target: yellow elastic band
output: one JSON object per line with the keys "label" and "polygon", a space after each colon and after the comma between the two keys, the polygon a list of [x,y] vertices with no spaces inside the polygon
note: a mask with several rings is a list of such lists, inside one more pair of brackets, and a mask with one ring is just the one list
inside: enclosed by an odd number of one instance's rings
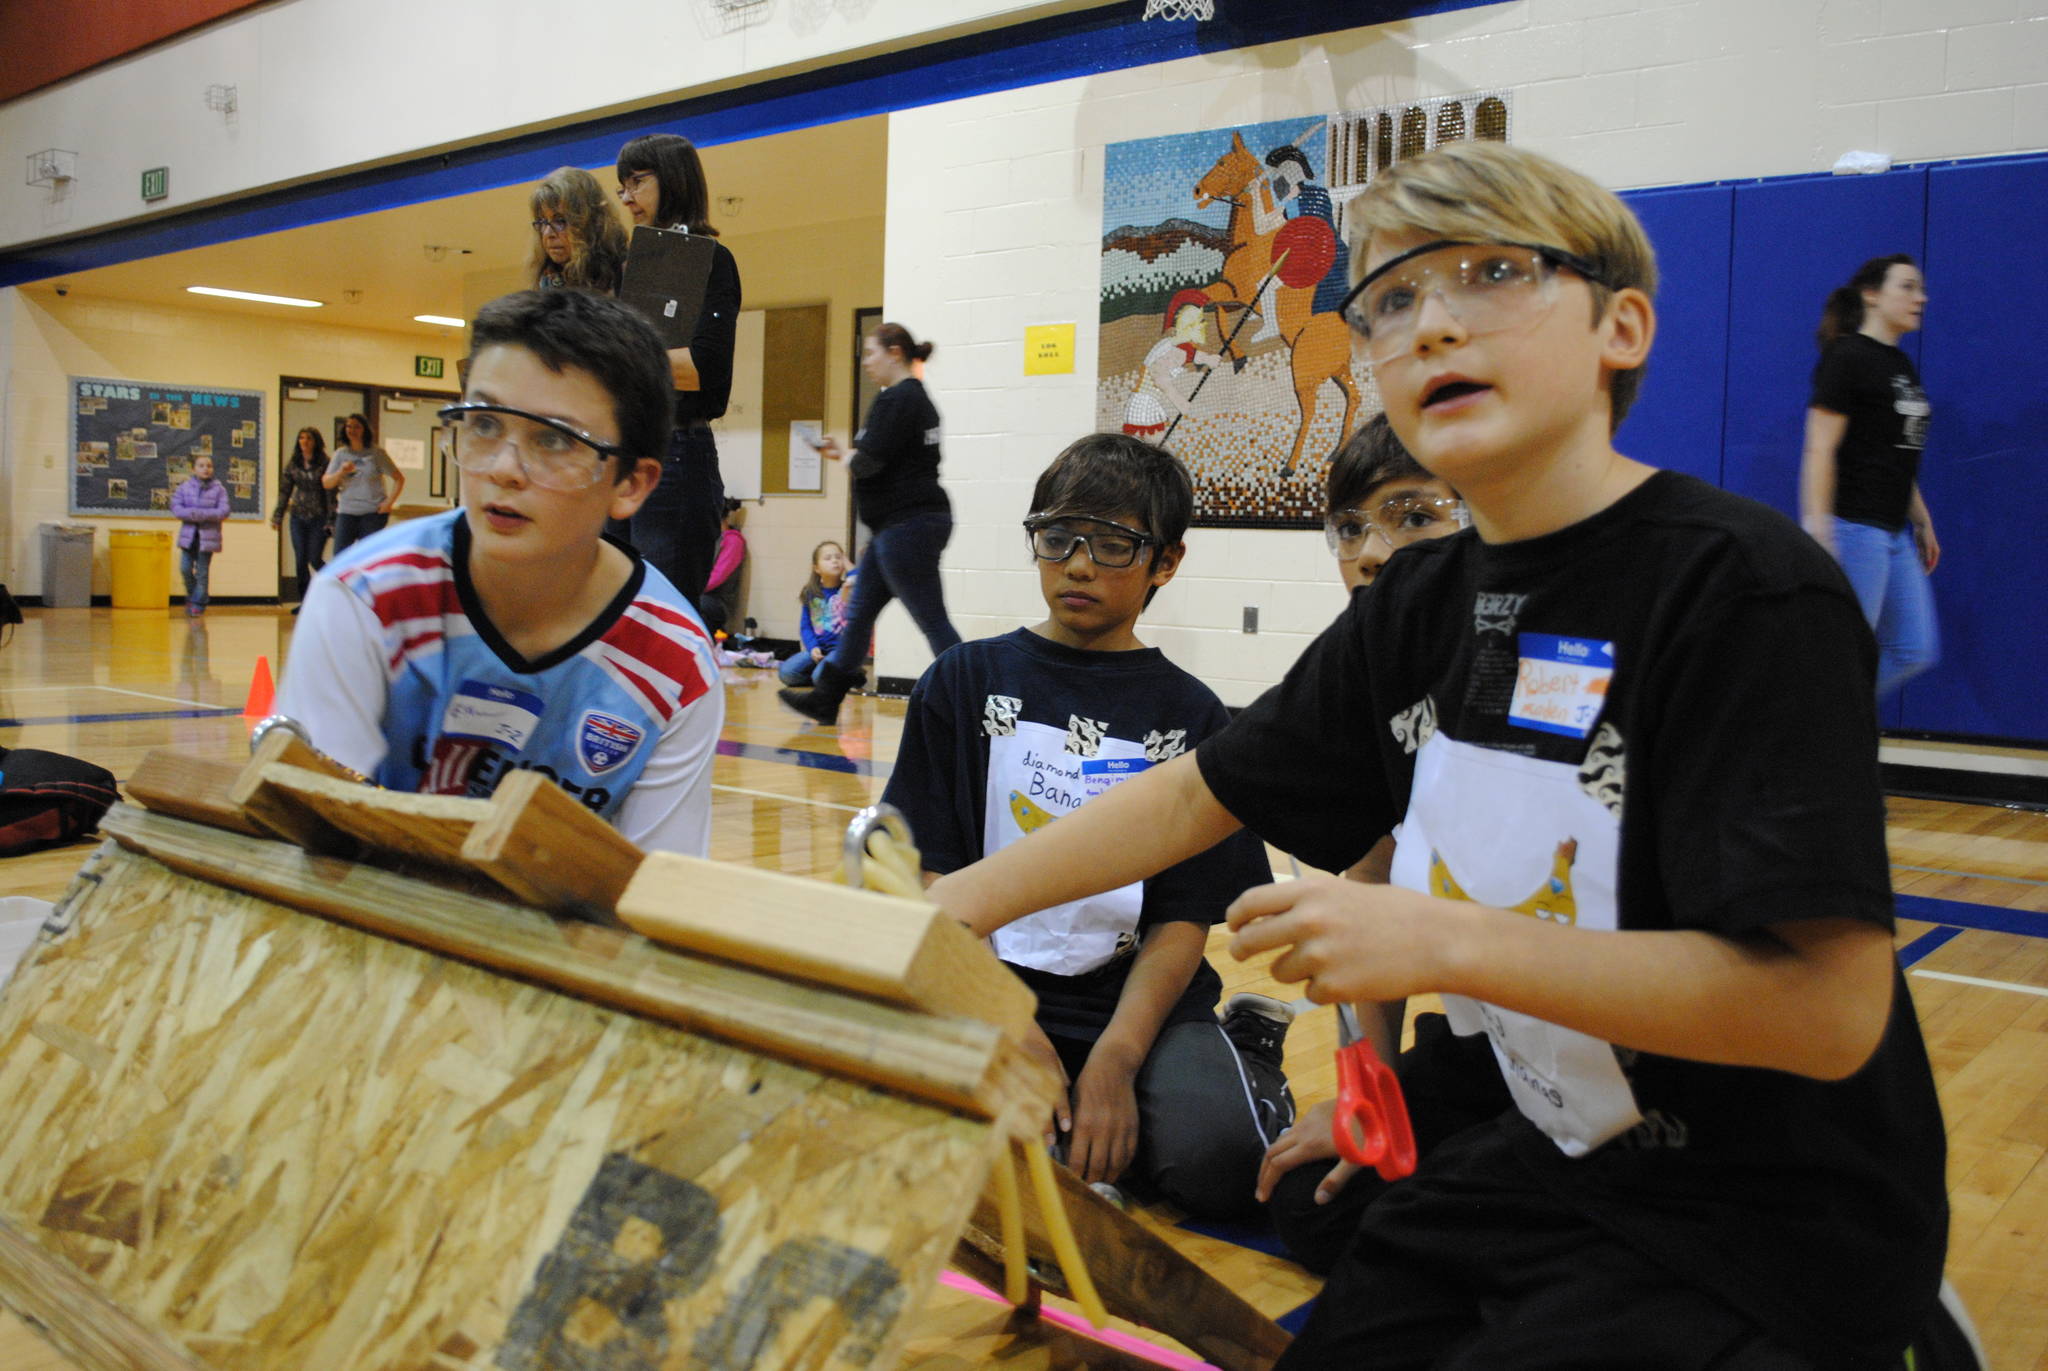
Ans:
{"label": "yellow elastic band", "polygon": [[1052,1172],[1052,1162],[1041,1140],[1031,1139],[1025,1143],[1025,1152],[1034,1187],[1056,1257],[1065,1276],[1070,1293],[1091,1325],[1100,1328],[1107,1326],[1108,1315],[1083,1261]]}
{"label": "yellow elastic band", "polygon": [[1013,1305],[1023,1305],[1029,1294],[1029,1274],[1024,1221],[1012,1147],[1005,1138],[994,1168],[999,1207],[1006,1297]]}

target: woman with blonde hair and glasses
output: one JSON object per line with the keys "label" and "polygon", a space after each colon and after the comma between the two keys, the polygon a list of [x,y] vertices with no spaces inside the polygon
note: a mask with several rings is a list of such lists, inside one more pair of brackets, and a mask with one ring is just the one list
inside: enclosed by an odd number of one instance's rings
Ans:
{"label": "woman with blonde hair and glasses", "polygon": [[580,288],[611,296],[619,286],[628,247],[625,229],[606,192],[594,176],[580,168],[566,166],[557,169],[533,189],[529,201],[534,239],[530,263],[536,288]]}

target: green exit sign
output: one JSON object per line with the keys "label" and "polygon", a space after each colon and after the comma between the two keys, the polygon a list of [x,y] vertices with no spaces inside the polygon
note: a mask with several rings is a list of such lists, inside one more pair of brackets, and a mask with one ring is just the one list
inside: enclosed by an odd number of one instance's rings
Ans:
{"label": "green exit sign", "polygon": [[168,167],[159,167],[145,170],[141,174],[141,196],[146,201],[154,201],[168,197]]}
{"label": "green exit sign", "polygon": [[444,362],[442,358],[422,355],[415,355],[415,377],[438,379],[444,377]]}

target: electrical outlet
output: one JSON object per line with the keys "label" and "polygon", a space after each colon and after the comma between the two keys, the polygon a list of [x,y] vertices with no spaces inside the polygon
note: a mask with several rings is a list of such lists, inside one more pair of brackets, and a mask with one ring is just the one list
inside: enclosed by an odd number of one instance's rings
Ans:
{"label": "electrical outlet", "polygon": [[1246,605],[1243,609],[1242,633],[1247,634],[1255,634],[1259,631],[1258,627],[1259,619],[1259,608],[1254,605]]}

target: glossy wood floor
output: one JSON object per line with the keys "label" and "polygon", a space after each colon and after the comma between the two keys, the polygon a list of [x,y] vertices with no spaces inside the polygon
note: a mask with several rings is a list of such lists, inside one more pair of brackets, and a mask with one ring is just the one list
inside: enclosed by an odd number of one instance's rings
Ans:
{"label": "glossy wood floor", "polygon": [[[1897,940],[1915,959],[1909,977],[1938,1076],[1949,1130],[1953,1221],[1949,1269],[2000,1371],[2048,1370],[2048,997],[2048,814],[1898,799],[1891,802],[1889,833],[1896,889],[1907,897]],[[106,610],[35,611],[0,652],[0,747],[37,746],[87,757],[124,778],[147,750],[168,745],[206,756],[237,757],[247,746],[241,710],[259,656],[277,670],[288,650],[293,619],[276,610],[226,607],[195,621],[178,614]],[[894,757],[903,711],[901,702],[854,698],[836,729],[818,729],[778,707],[772,671],[728,672],[726,741],[715,767],[714,858],[815,875],[834,866],[846,817],[879,795]],[[909,1365],[964,1368],[999,1361],[1018,1370],[1110,1363],[1089,1345],[1062,1338],[1017,1339],[993,1305],[944,1291],[918,1322]],[[1317,1282],[1287,1262],[1175,1227],[1176,1214],[1156,1210],[1140,1215],[1267,1312],[1281,1316],[1313,1295]],[[1288,1041],[1288,1072],[1304,1105],[1331,1093],[1334,1027],[1329,1010],[1315,1010],[1298,1020]],[[56,897],[88,848],[0,862],[0,893]],[[0,1371],[66,1371],[70,1367],[20,1325],[0,1314]],[[1294,999],[1256,964],[1238,965],[1213,938],[1211,954],[1230,992],[1247,988]]]}

